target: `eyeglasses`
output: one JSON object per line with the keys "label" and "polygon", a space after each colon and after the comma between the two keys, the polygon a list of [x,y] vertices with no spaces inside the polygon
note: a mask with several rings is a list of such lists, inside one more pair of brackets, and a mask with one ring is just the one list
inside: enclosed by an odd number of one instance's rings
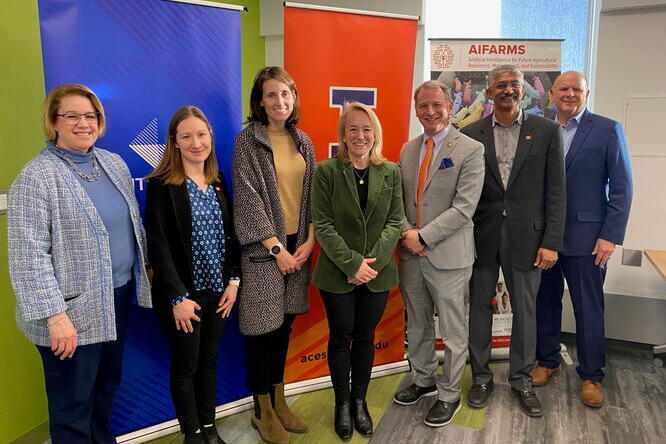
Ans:
{"label": "eyeglasses", "polygon": [[523,87],[523,83],[519,81],[515,81],[511,82],[501,82],[497,83],[492,87],[499,90],[503,90],[508,88],[509,86],[514,89],[518,89]]}
{"label": "eyeglasses", "polygon": [[100,112],[96,112],[80,114],[71,112],[61,114],[56,114],[56,116],[61,117],[65,119],[67,123],[73,124],[77,124],[82,118],[86,120],[86,122],[91,123],[98,123],[98,119],[102,116]]}

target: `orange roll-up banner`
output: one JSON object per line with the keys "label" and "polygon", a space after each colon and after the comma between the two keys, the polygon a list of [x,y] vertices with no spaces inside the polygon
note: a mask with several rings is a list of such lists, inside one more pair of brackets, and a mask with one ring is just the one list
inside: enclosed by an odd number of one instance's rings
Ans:
{"label": "orange roll-up banner", "polygon": [[[295,80],[299,91],[301,106],[301,118],[298,126],[308,134],[314,143],[317,160],[328,158],[337,151],[337,125],[342,102],[356,100],[373,107],[382,124],[384,140],[383,154],[391,161],[396,161],[402,144],[408,139],[417,20],[367,15],[362,13],[337,12],[293,7],[284,7],[284,53],[285,67]],[[328,376],[327,354],[328,326],[322,301],[316,288],[310,287],[311,308],[308,314],[298,317],[294,324],[289,349],[285,379],[287,383]],[[404,360],[404,310],[398,289],[394,289],[390,294],[384,315],[377,328],[375,340],[376,348],[374,365],[381,365]]]}

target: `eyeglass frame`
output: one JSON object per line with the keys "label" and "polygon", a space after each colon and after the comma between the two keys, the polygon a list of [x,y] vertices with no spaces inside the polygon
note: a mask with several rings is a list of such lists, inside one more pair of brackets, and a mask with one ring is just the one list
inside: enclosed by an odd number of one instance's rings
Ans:
{"label": "eyeglass frame", "polygon": [[[95,112],[85,113],[81,114],[72,112],[64,113],[61,114],[56,112],[55,116],[64,118],[70,123],[74,124],[78,124],[83,118],[86,122],[91,123],[99,123],[99,119],[102,114],[98,111],[93,111]],[[88,119],[90,115],[95,115],[94,120]],[[75,121],[73,120],[74,116],[78,117]]]}

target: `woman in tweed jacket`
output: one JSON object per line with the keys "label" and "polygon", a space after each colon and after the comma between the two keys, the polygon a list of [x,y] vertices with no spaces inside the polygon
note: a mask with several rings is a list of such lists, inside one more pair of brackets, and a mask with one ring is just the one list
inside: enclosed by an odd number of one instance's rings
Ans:
{"label": "woman in tweed jacket", "polygon": [[94,146],[96,139],[104,133],[105,118],[102,106],[95,94],[85,86],[73,84],[53,88],[44,104],[44,128],[47,140],[46,148],[23,168],[11,187],[8,204],[8,240],[10,276],[17,300],[16,317],[18,326],[37,347],[43,362],[48,402],[51,439],[54,444],[91,442],[116,443],[109,426],[113,395],[121,379],[123,342],[129,304],[134,295],[141,306],[150,307],[150,288],[145,269],[145,239],[129,169],[119,156]]}
{"label": "woman in tweed jacket", "polygon": [[251,108],[250,123],[238,136],[235,143],[233,161],[234,217],[236,233],[242,248],[241,262],[242,280],[239,301],[239,318],[241,332],[247,336],[247,384],[254,397],[255,407],[252,423],[265,441],[278,443],[289,442],[288,431],[305,433],[308,424],[291,411],[284,400],[283,377],[291,327],[296,315],[306,312],[309,306],[310,255],[314,245],[314,235],[310,215],[310,201],[311,183],[315,160],[313,144],[305,133],[295,127],[299,113],[299,102],[295,82],[283,68],[267,66],[258,73],[251,92]]}

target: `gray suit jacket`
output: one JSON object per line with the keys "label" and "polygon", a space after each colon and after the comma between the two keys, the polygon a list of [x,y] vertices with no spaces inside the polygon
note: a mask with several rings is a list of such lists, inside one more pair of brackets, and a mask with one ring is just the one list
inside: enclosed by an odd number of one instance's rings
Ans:
{"label": "gray suit jacket", "polygon": [[[485,171],[483,156],[484,148],[482,144],[462,134],[452,126],[431,166],[422,199],[422,226],[420,233],[426,244],[426,255],[434,267],[441,269],[459,269],[472,265],[475,256],[472,219],[481,193]],[[406,217],[403,223],[403,231],[417,227],[417,188],[420,152],[423,134],[403,144],[399,159],[402,178],[404,204]],[[403,248],[399,247],[400,260],[409,260],[414,257]]]}
{"label": "gray suit jacket", "polygon": [[557,251],[562,249],[565,222],[566,196],[562,130],[559,124],[543,118],[523,113],[524,119],[521,126],[518,144],[507,188],[505,190],[501,179],[495,149],[491,115],[465,127],[463,132],[486,146],[486,172],[482,194],[474,219],[478,264],[488,266],[495,262],[499,251],[503,213],[507,215],[509,243],[513,266],[523,270],[532,270],[539,247]]}

